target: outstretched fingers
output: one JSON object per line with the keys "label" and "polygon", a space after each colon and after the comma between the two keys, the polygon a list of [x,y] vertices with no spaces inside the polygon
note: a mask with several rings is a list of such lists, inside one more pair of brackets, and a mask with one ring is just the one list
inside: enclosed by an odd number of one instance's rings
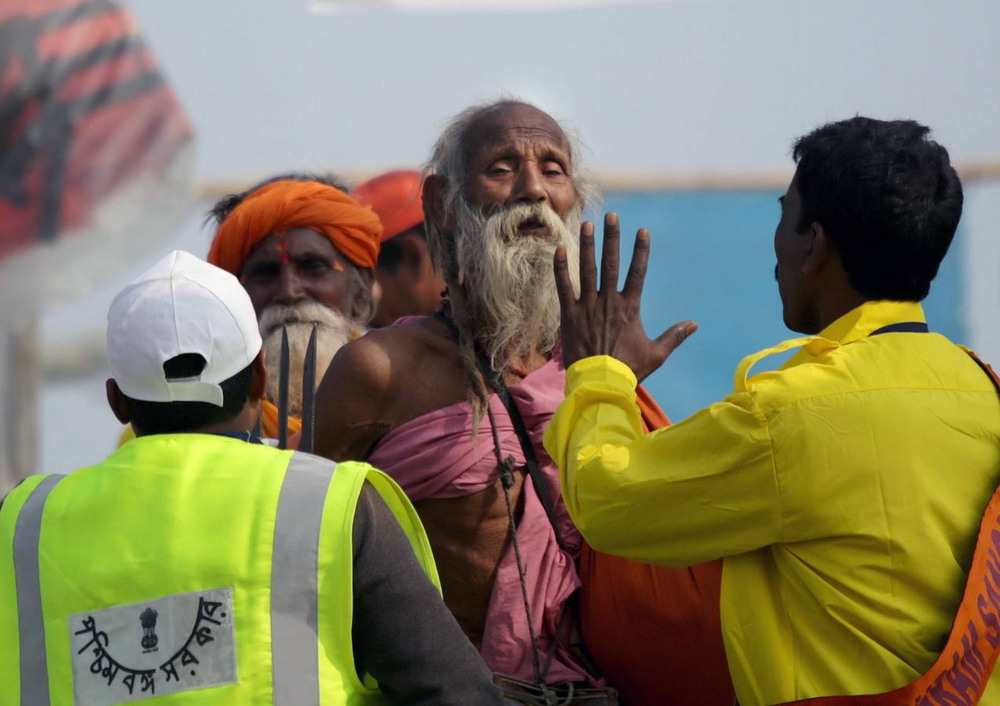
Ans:
{"label": "outstretched fingers", "polygon": [[565,249],[557,248],[554,258],[555,283],[561,306],[561,336],[563,361],[567,368],[582,358],[601,355],[613,356],[630,367],[640,380],[657,368],[696,328],[693,322],[680,322],[653,341],[648,337],[641,320],[639,302],[648,266],[650,239],[648,231],[644,229],[638,231],[623,291],[618,293],[620,229],[618,216],[610,212],[605,218],[601,273],[597,275],[593,223],[582,224],[580,236],[580,294],[577,300],[571,283],[570,268]]}
{"label": "outstretched fingers", "polygon": [[617,286],[619,271],[619,242],[620,238],[619,219],[616,213],[610,212],[605,214],[601,274],[601,292],[617,292]]}
{"label": "outstretched fingers", "polygon": [[637,233],[634,245],[632,257],[622,293],[627,298],[637,300],[641,297],[648,265],[650,249],[650,236],[648,230],[642,228]]}
{"label": "outstretched fingers", "polygon": [[573,288],[568,266],[566,249],[562,247],[558,247],[555,252],[554,256],[553,267],[556,289],[562,312],[565,314],[576,301],[576,297]]}
{"label": "outstretched fingers", "polygon": [[581,298],[596,296],[597,278],[594,239],[595,228],[593,223],[588,221],[583,223],[580,230],[579,253],[579,266],[580,294]]}

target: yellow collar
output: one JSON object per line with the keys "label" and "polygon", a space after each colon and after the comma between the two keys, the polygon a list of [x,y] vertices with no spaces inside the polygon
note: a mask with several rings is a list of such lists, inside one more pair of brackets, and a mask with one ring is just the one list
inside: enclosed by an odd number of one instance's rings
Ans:
{"label": "yellow collar", "polygon": [[840,317],[820,332],[817,337],[845,344],[868,337],[871,333],[887,325],[906,321],[927,322],[921,303],[909,301],[898,301],[878,300],[866,302]]}
{"label": "yellow collar", "polygon": [[816,335],[787,340],[777,345],[746,357],[737,367],[734,376],[734,390],[741,391],[747,389],[746,381],[754,364],[766,357],[795,348],[801,348],[780,367],[786,369],[808,362],[821,353],[868,337],[871,333],[887,325],[906,321],[927,322],[922,307],[918,302],[906,302],[879,300],[866,302],[840,317]]}

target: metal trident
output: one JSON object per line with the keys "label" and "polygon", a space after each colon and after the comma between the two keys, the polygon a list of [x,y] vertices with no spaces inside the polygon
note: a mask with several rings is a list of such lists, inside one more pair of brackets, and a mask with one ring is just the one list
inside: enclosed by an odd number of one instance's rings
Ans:
{"label": "metal trident", "polygon": [[[313,324],[304,359],[302,387],[302,425],[298,450],[311,453],[314,435],[314,410],[316,365],[317,325]],[[288,394],[290,358],[287,328],[282,325],[282,333],[279,363],[279,385],[277,405],[278,413],[278,448],[286,449],[288,442]]]}

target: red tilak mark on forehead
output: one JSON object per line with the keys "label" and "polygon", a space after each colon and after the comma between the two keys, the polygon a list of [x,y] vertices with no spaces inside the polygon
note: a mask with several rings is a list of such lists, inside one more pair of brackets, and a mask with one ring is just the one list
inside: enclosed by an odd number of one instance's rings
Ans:
{"label": "red tilak mark on forehead", "polygon": [[283,265],[291,261],[287,250],[287,241],[285,240],[284,233],[278,233],[278,239],[277,249],[280,254],[280,258]]}
{"label": "red tilak mark on forehead", "polygon": [[338,272],[345,272],[346,270],[344,266],[341,262],[335,260],[331,263],[334,270]]}

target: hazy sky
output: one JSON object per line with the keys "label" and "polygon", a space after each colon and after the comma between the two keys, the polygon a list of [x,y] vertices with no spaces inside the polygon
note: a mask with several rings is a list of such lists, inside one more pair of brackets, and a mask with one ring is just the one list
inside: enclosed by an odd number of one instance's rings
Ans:
{"label": "hazy sky", "polygon": [[1000,156],[1000,2],[989,0],[691,0],[648,6],[630,4],[550,13],[397,14],[385,11],[350,14],[310,14],[303,0],[130,0],[141,26],[193,120],[199,133],[198,169],[201,180],[254,177],[290,167],[373,168],[421,162],[444,119],[469,104],[507,91],[537,102],[574,125],[592,151],[592,164],[601,170],[653,171],[788,168],[790,140],[823,122],[860,113],[884,118],[913,117],[931,126],[958,161]]}

